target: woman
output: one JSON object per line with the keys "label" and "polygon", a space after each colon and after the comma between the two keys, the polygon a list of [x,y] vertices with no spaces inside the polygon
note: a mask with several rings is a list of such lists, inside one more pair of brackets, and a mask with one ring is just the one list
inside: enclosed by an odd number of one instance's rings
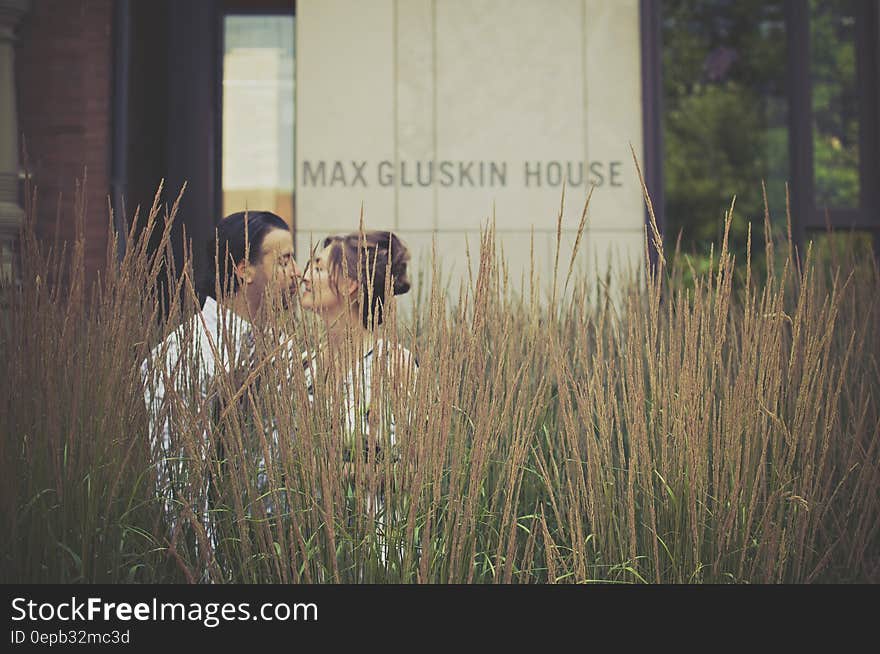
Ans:
{"label": "woman", "polygon": [[385,321],[392,296],[408,292],[410,285],[407,274],[409,251],[395,234],[383,230],[328,237],[307,266],[303,276],[300,306],[315,313],[323,320],[327,341],[313,354],[303,354],[310,400],[323,390],[341,390],[343,423],[342,446],[343,473],[349,483],[364,490],[369,517],[376,520],[377,543],[383,565],[387,559],[383,494],[387,465],[397,460],[396,426],[392,407],[395,399],[405,398],[414,383],[417,364],[409,350],[395,343],[391,334],[385,334]]}

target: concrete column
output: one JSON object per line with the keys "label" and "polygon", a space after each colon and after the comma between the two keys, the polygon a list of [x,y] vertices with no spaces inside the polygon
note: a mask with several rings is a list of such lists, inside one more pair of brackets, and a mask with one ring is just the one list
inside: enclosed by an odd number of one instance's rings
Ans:
{"label": "concrete column", "polygon": [[19,149],[14,57],[15,29],[29,5],[29,0],[0,0],[0,277],[7,279],[14,275],[14,260],[15,244],[23,218],[23,211],[18,202]]}

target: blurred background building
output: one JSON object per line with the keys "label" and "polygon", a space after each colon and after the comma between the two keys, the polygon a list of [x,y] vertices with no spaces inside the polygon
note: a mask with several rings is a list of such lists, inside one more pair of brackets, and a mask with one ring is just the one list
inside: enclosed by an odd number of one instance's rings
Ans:
{"label": "blurred background building", "polygon": [[[149,207],[161,178],[166,181],[162,201],[170,204],[187,181],[173,240],[179,256],[186,236],[194,241],[197,268],[204,265],[203,246],[221,216],[245,208],[274,210],[292,224],[301,261],[313,241],[329,233],[356,229],[363,206],[367,228],[397,229],[417,254],[429,254],[435,241],[446,273],[462,275],[466,242],[474,255],[480,228],[493,216],[516,282],[534,259],[543,275],[552,269],[562,186],[567,190],[561,225],[563,246],[571,246],[587,194],[594,187],[582,262],[593,268],[641,260],[646,214],[630,145],[637,155],[667,246],[676,242],[699,258],[718,237],[731,197],[738,196],[731,246],[744,253],[749,220],[760,226],[764,215],[763,180],[774,228],[786,232],[786,204],[791,207],[793,238],[802,243],[819,229],[857,230],[876,245],[880,221],[880,7],[875,0],[169,0],[0,0],[0,226],[5,270],[13,265],[14,239],[22,214],[22,152],[39,191],[35,225],[44,238],[74,236],[75,181],[86,174],[85,225],[89,277],[102,267],[111,228],[124,233],[136,206]],[[752,246],[760,249],[763,229],[759,227]]]}

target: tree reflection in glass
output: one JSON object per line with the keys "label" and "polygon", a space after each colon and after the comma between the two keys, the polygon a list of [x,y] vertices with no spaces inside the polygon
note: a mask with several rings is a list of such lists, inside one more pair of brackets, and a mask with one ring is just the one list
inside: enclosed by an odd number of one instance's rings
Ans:
{"label": "tree reflection in glass", "polygon": [[[683,250],[706,256],[710,243],[720,240],[724,217],[733,196],[737,196],[735,217],[731,229],[731,250],[745,255],[748,221],[763,221],[762,179],[766,182],[771,211],[777,223],[784,224],[785,183],[789,175],[788,152],[788,110],[786,88],[786,36],[782,0],[663,0],[664,167],[666,206],[666,236],[671,246],[681,231]],[[753,230],[753,241],[759,252],[762,229]]]}
{"label": "tree reflection in glass", "polygon": [[855,10],[853,0],[810,0],[810,29],[811,51],[810,71],[812,86],[813,135],[815,187],[815,204],[818,209],[859,207],[858,90],[856,82]]}

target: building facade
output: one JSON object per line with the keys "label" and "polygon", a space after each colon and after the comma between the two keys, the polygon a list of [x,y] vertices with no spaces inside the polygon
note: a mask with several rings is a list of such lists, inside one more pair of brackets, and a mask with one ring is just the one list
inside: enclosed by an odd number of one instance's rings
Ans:
{"label": "building facade", "polygon": [[[476,255],[480,230],[493,220],[514,284],[527,277],[532,264],[546,281],[553,270],[558,227],[565,253],[570,252],[587,196],[592,192],[580,263],[593,271],[641,265],[645,252],[645,205],[633,153],[643,174],[661,228],[673,239],[679,230],[713,239],[732,193],[741,198],[743,221],[762,220],[760,183],[765,182],[774,220],[785,222],[786,182],[795,238],[803,242],[812,230],[853,228],[876,234],[880,226],[880,112],[878,108],[880,11],[874,0],[779,0],[760,3],[686,0],[320,0],[0,0],[0,146],[0,215],[8,267],[24,200],[17,182],[24,160],[40,191],[35,220],[42,237],[54,236],[57,216],[74,216],[77,179],[86,176],[84,203],[87,270],[93,277],[103,264],[110,229],[124,233],[136,206],[149,207],[160,180],[164,180],[163,202],[172,203],[185,180],[187,184],[173,238],[177,253],[192,238],[197,268],[204,265],[201,249],[223,214],[247,208],[275,210],[292,224],[301,261],[315,241],[330,233],[355,230],[362,212],[367,228],[395,229],[423,262],[436,247],[447,280],[466,278],[467,250]],[[65,218],[56,228],[62,239],[74,236],[74,220]]]}

